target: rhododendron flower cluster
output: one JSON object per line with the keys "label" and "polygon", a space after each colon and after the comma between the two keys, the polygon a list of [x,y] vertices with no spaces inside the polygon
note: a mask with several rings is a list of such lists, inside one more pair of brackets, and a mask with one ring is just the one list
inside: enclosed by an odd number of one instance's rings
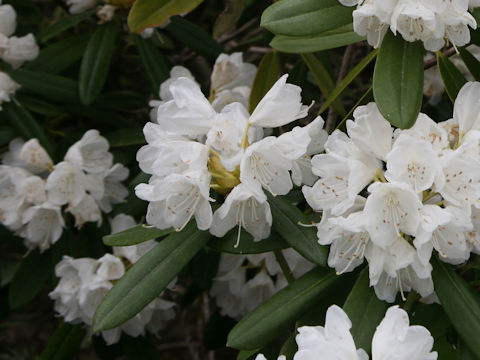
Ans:
{"label": "rhododendron flower cluster", "polygon": [[[215,277],[210,291],[210,295],[215,298],[217,305],[220,307],[222,315],[227,315],[233,318],[238,318],[247,314],[257,307],[275,293],[287,285],[287,281],[272,252],[267,253],[243,255],[236,255],[224,253],[221,257],[217,276]],[[292,249],[287,249],[282,251],[283,254],[294,278],[298,278],[315,266]]]}
{"label": "rhododendron flower cluster", "polygon": [[59,239],[65,226],[62,209],[74,216],[76,227],[80,228],[85,222],[96,222],[100,225],[102,218],[101,211],[110,212],[113,204],[122,202],[129,193],[121,182],[128,177],[129,170],[121,164],[112,165],[113,157],[109,150],[108,140],[99,135],[98,130],[88,130],[82,138],[68,149],[63,161],[55,165],[47,152],[35,138],[25,142],[19,138],[15,139],[10,143],[9,152],[3,154],[0,170],[0,223],[25,239],[25,245],[30,248],[39,247],[41,251],[48,248]]}
{"label": "rhododendron flower cluster", "polygon": [[441,260],[453,264],[464,263],[469,257],[471,252],[480,253],[478,213],[480,208],[480,156],[479,145],[480,123],[478,119],[478,99],[480,95],[480,83],[470,81],[462,88],[455,102],[453,118],[445,122],[437,123],[421,112],[413,128],[406,130],[394,130],[379,112],[375,103],[357,108],[353,114],[355,121],[347,120],[347,134],[337,131],[332,133],[325,144],[326,153],[315,156],[312,160],[313,170],[320,178],[312,187],[304,186],[303,192],[307,201],[314,210],[323,210],[322,221],[317,225],[319,244],[331,244],[328,264],[340,273],[351,271],[366,259],[369,264],[370,282],[380,299],[393,302],[398,291],[403,292],[413,289],[425,297],[433,294],[430,259],[435,248]]}
{"label": "rhododendron flower cluster", "polygon": [[[189,72],[185,68],[173,67],[171,77],[160,88],[161,101],[152,102],[154,123],[148,123],[143,130],[148,144],[139,150],[137,157],[141,170],[152,175],[148,184],[141,184],[136,187],[136,196],[148,202],[147,222],[161,229],[173,227],[180,231],[193,216],[199,229],[209,229],[213,235],[221,237],[234,227],[243,228],[258,241],[269,236],[272,218],[265,190],[275,196],[287,194],[295,184],[310,183],[315,179],[311,171],[310,156],[322,150],[326,134],[323,128],[323,120],[318,118],[307,126],[295,128],[278,136],[264,136],[270,129],[284,125],[306,116],[308,107],[301,103],[300,87],[286,83],[287,75],[282,76],[261,100],[250,115],[246,109],[251,86],[255,73],[255,67],[242,61],[241,54],[237,53],[229,56],[223,54],[217,59],[211,78],[212,85],[209,100],[205,97]],[[212,215],[210,188],[226,196],[225,202]]]}
{"label": "rhododendron flower cluster", "polygon": [[[293,358],[295,360],[334,360],[338,359],[347,360],[368,360],[370,356],[362,349],[356,349],[355,340],[350,332],[352,324],[346,313],[336,305],[331,305],[326,314],[325,326],[305,326],[298,328],[298,334],[296,338],[298,349]],[[438,355],[435,351],[431,352],[434,340],[431,334],[425,327],[416,325],[410,327],[408,313],[396,306],[392,306],[387,311],[385,316],[376,329],[372,341],[372,360],[385,360],[389,359],[404,360],[436,360]],[[255,360],[266,360],[263,354],[258,354]],[[286,356],[280,356],[277,360],[284,360]]]}
{"label": "rhododendron flower cluster", "polygon": [[395,34],[399,33],[406,41],[422,41],[426,49],[432,51],[440,50],[445,44],[445,40],[455,46],[462,46],[468,44],[470,40],[470,33],[468,27],[475,29],[477,25],[473,16],[468,12],[469,6],[477,6],[476,2],[466,0],[456,1],[432,0],[338,0],[344,5],[349,6],[358,5],[353,14],[353,26],[356,33],[362,36],[366,36],[369,44],[376,47],[380,46],[382,40],[389,28]]}
{"label": "rhododendron flower cluster", "polygon": [[[57,286],[49,295],[55,302],[54,308],[67,322],[75,324],[83,323],[91,327],[95,311],[107,292],[113,287],[113,282],[121,278],[129,265],[135,263],[140,257],[151,249],[157,244],[153,239],[138,245],[114,248],[113,255],[108,253],[98,259],[88,258],[82,258],[74,259],[66,255],[55,267],[55,275],[61,279]],[[146,330],[154,334],[165,326],[166,322],[175,317],[174,303],[158,297],[151,302],[137,315],[119,327],[101,333],[108,345],[118,342],[123,332],[133,337],[144,335]],[[112,233],[119,232],[138,225],[132,217],[124,214],[120,214],[111,220]]]}

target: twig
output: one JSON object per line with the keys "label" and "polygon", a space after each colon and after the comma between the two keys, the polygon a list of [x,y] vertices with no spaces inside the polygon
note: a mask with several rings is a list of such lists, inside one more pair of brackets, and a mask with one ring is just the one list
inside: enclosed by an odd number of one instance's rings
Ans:
{"label": "twig", "polygon": [[[346,49],[344,54],[337,79],[336,86],[338,86],[346,75],[348,71],[352,59],[353,51],[355,47],[354,45],[349,45]],[[335,121],[336,115],[334,108],[330,106],[326,122],[326,130],[329,135],[335,129],[336,125]]]}
{"label": "twig", "polygon": [[223,43],[231,39],[245,31],[249,28],[254,25],[258,22],[258,17],[255,17],[255,18],[249,21],[237,29],[229,33],[223,35],[219,37],[217,41],[220,43]]}
{"label": "twig", "polygon": [[[424,70],[426,70],[436,65],[437,65],[437,58],[436,56],[424,62]],[[456,52],[456,50],[453,46],[452,48],[445,50],[443,53],[444,56],[449,57],[455,54]]]}

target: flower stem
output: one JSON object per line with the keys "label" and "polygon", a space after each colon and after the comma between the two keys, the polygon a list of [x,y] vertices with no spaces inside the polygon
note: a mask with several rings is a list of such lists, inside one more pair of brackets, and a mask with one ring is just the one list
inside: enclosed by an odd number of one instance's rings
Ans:
{"label": "flower stem", "polygon": [[292,272],[281,250],[273,250],[274,254],[277,261],[286,279],[289,284],[293,282],[295,280],[293,276]]}

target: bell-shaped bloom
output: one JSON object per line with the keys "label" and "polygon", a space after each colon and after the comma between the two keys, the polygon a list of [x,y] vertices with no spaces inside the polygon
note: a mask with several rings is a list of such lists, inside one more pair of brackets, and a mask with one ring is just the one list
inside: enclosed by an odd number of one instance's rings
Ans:
{"label": "bell-shaped bloom", "polygon": [[387,156],[387,170],[384,177],[391,182],[403,182],[410,185],[417,193],[428,189],[434,184],[434,180],[438,187],[443,185],[444,179],[439,158],[432,148],[431,144],[423,140],[416,139],[402,134],[396,141],[391,152]]}
{"label": "bell-shaped bloom", "polygon": [[[233,103],[225,107],[215,118],[213,125],[207,134],[206,145],[213,149],[217,152],[224,167],[229,171],[233,171],[240,163],[243,153],[242,142],[243,134],[246,128],[248,119],[248,112],[240,103]],[[255,133],[255,128],[249,128],[249,133],[248,140],[253,142]]]}
{"label": "bell-shaped bloom", "polygon": [[372,360],[387,360],[391,359],[406,360],[437,360],[437,352],[431,352],[434,340],[429,331],[424,326],[410,326],[407,312],[401,309],[397,306],[392,306],[387,311],[384,318],[376,329],[372,342]]}
{"label": "bell-shaped bloom", "polygon": [[46,188],[48,194],[48,198],[51,203],[58,205],[63,205],[68,203],[72,206],[77,206],[83,199],[86,193],[87,179],[85,175],[78,167],[67,162],[59,162],[55,167],[53,172],[47,177]]}
{"label": "bell-shaped bloom", "polygon": [[395,35],[398,31],[405,40],[412,42],[419,40],[426,40],[432,37],[442,37],[443,33],[443,28],[437,28],[436,15],[434,11],[420,1],[406,0],[400,0],[395,9],[392,15],[391,22],[391,30]]}
{"label": "bell-shaped bloom", "polygon": [[272,218],[269,205],[266,197],[262,192],[258,193],[250,189],[244,184],[239,184],[230,192],[221,207],[217,209],[213,216],[213,220],[209,232],[218,237],[222,237],[231,229],[235,226],[239,227],[239,235],[242,227],[253,236],[256,241],[266,238],[270,235],[270,230],[272,222]]}
{"label": "bell-shaped bloom", "polygon": [[65,155],[64,160],[76,165],[86,172],[95,173],[100,173],[105,171],[112,166],[113,157],[109,151],[109,144],[107,140],[99,134],[98,130],[88,130],[82,137],[82,138],[70,147]]}
{"label": "bell-shaped bloom", "polygon": [[274,195],[285,195],[291,190],[293,186],[289,171],[292,167],[292,162],[290,158],[285,157],[285,153],[277,146],[278,139],[274,137],[267,137],[249,146],[245,151],[240,164],[240,181],[249,187],[254,191],[261,192],[261,186]]}
{"label": "bell-shaped bloom", "polygon": [[47,249],[59,239],[63,231],[64,224],[64,220],[59,206],[47,203],[43,203],[42,205],[38,205],[28,208],[22,216],[22,222],[26,224],[19,234],[24,238],[26,246],[30,248],[39,247],[41,251]]}
{"label": "bell-shaped bloom", "polygon": [[367,199],[364,210],[365,226],[370,235],[372,241],[378,246],[385,248],[391,245],[400,237],[402,232],[411,235],[415,235],[420,219],[420,211],[422,204],[414,191],[409,185],[402,183],[380,183],[376,182],[368,187],[370,194]]}
{"label": "bell-shaped bloom", "polygon": [[255,65],[243,62],[243,55],[239,51],[230,55],[225,54],[221,54],[217,57],[211,76],[211,88],[213,92],[218,93],[222,91],[222,90],[231,89],[241,86],[251,87],[257,70]]}
{"label": "bell-shaped bloom", "polygon": [[480,104],[478,100],[480,97],[480,82],[467,82],[461,89],[458,94],[455,101],[454,106],[453,118],[458,124],[458,129],[462,138],[469,130],[480,130]]}
{"label": "bell-shaped bloom", "polygon": [[368,155],[385,161],[387,155],[391,149],[392,145],[392,140],[393,130],[390,124],[381,114],[376,104],[372,102],[364,106],[357,107],[353,114],[355,121],[347,120],[346,126],[349,137],[357,147]]}
{"label": "bell-shaped bloom", "polygon": [[103,212],[108,213],[112,210],[112,204],[119,204],[124,202],[129,193],[126,187],[121,183],[128,178],[129,173],[129,169],[121,164],[117,163],[110,168],[105,174],[103,181],[103,195],[100,200],[96,199],[100,208]]}
{"label": "bell-shaped bloom", "polygon": [[172,174],[163,179],[152,177],[149,184],[139,184],[135,189],[137,197],[150,202],[148,209],[146,218],[147,222],[161,229],[173,227],[179,231],[184,227],[193,216],[195,216],[198,228],[202,230],[206,230],[210,227],[212,220],[212,212],[210,204],[209,191],[210,175],[205,171],[198,170],[180,174]]}
{"label": "bell-shaped bloom", "polygon": [[84,12],[94,7],[97,2],[97,0],[66,0],[67,7],[68,5],[69,7],[69,12],[72,14],[76,14]]}
{"label": "bell-shaped bloom", "polygon": [[70,204],[67,208],[66,211],[71,213],[75,219],[75,227],[80,228],[87,222],[97,222],[97,226],[101,226],[102,218],[100,209],[94,198],[90,194],[85,194],[81,201],[75,205]]}
{"label": "bell-shaped bloom", "polygon": [[165,131],[178,135],[186,135],[192,137],[206,134],[212,126],[216,112],[203,94],[198,84],[194,81],[185,77],[180,77],[170,84],[169,89],[172,95],[173,99],[163,103],[158,107],[157,114],[157,121]]}
{"label": "bell-shaped bloom", "polygon": [[353,12],[353,27],[355,32],[361,36],[366,36],[369,44],[377,49],[381,44],[385,35],[389,28],[389,23],[391,12],[384,11],[378,4],[382,2],[382,0],[378,1],[367,1]]}
{"label": "bell-shaped bloom", "polygon": [[14,9],[11,5],[6,4],[0,6],[0,34],[7,36],[7,37],[12,35],[15,31],[16,27],[16,13]]}
{"label": "bell-shaped bloom", "polygon": [[325,322],[325,326],[305,326],[298,328],[298,334],[295,339],[298,345],[298,350],[294,356],[294,360],[317,360],[315,359],[334,360],[338,359],[347,360],[368,360],[368,356],[363,349],[357,349],[353,338],[350,332],[352,325],[351,321],[343,310],[336,305],[332,305],[327,310]]}
{"label": "bell-shaped bloom", "polygon": [[14,36],[7,38],[3,37],[3,35],[0,36],[0,57],[6,62],[10,64],[13,68],[17,68],[21,66],[25,61],[32,61],[38,56],[39,52],[39,48],[36,42],[35,38],[31,33],[22,37],[18,37]]}
{"label": "bell-shaped bloom", "polygon": [[395,134],[397,134],[397,130],[402,135],[407,135],[407,136],[425,141],[431,144],[434,152],[439,155],[446,149],[449,147],[449,140],[447,131],[442,127],[442,125],[435,122],[429,117],[426,114],[420,113],[414,125],[409,129],[396,130]]}
{"label": "bell-shaped bloom", "polygon": [[0,110],[2,110],[1,104],[4,102],[10,102],[11,98],[20,87],[20,85],[18,84],[9,77],[6,73],[2,72],[0,72]]}
{"label": "bell-shaped bloom", "polygon": [[19,155],[20,159],[27,164],[29,169],[34,173],[38,173],[43,172],[49,170],[53,167],[53,162],[50,157],[46,151],[39,143],[38,139],[31,139],[22,145]]}
{"label": "bell-shaped bloom", "polygon": [[250,117],[249,122],[252,125],[267,128],[279,127],[306,116],[308,112],[308,106],[303,105],[301,101],[301,88],[295,85],[286,83],[288,75],[286,74],[281,77],[272,87],[257,105]]}

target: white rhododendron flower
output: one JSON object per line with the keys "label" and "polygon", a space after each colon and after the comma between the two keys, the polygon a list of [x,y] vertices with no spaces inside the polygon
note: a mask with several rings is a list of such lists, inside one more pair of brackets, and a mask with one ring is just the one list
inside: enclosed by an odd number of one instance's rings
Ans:
{"label": "white rhododendron flower", "polygon": [[[330,360],[368,360],[369,356],[364,350],[356,348],[355,341],[350,331],[352,324],[346,313],[336,305],[331,305],[326,312],[325,326],[303,326],[298,328],[298,334],[295,339],[299,348],[292,359],[297,360],[315,360],[319,359]],[[410,327],[408,313],[396,306],[392,306],[387,311],[385,316],[377,327],[372,340],[372,360],[385,360],[389,359],[404,360],[437,360],[438,353],[432,350],[434,339],[430,333],[425,327],[416,325]],[[267,359],[260,353],[255,360],[262,360]],[[278,359],[285,358],[281,355]]]}
{"label": "white rhododendron flower", "polygon": [[0,5],[0,33],[6,36],[10,36],[15,32],[16,26],[16,13],[14,9],[11,5],[6,4],[4,5]]}
{"label": "white rhododendron flower", "polygon": [[66,0],[66,3],[69,8],[70,13],[75,14],[81,13],[85,11],[94,7],[97,2],[97,0]]}
{"label": "white rhododendron flower", "polygon": [[2,110],[1,105],[4,102],[10,102],[12,97],[15,93],[20,87],[20,85],[18,84],[10,78],[10,76],[3,72],[0,72],[0,110]]}
{"label": "white rhododendron flower", "polygon": [[451,2],[423,0],[419,1],[407,0],[368,0],[364,1],[346,0],[338,0],[343,6],[358,6],[353,12],[353,21],[354,31],[361,36],[366,36],[369,44],[375,47],[379,47],[389,27],[394,34],[399,33],[407,41],[413,42],[419,40],[423,42],[426,49],[432,51],[440,50],[444,45],[446,40],[455,46],[464,46],[470,41],[469,27],[476,30],[476,21],[468,11],[469,5],[468,1],[455,1]]}

